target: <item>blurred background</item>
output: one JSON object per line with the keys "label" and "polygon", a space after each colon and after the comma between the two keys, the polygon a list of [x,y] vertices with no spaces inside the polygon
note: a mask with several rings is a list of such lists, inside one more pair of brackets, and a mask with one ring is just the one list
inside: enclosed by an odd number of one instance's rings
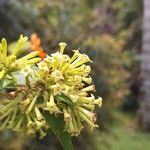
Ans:
{"label": "blurred background", "polygon": [[[85,129],[79,137],[72,139],[76,150],[121,150],[150,150],[150,144],[150,114],[150,49],[150,0],[62,0],[0,0],[0,38],[4,37],[7,38],[10,43],[16,40],[22,34],[29,36],[36,31],[42,40],[42,45],[47,53],[54,53],[58,48],[58,43],[62,41],[68,44],[66,52],[69,53],[69,50],[80,48],[82,52],[88,54],[93,61],[91,75],[93,78],[97,88],[96,95],[103,97],[103,107],[96,110],[98,119],[97,121],[100,127],[92,132]],[[6,131],[0,134],[0,150],[61,150],[62,148],[54,135],[50,131],[44,139],[40,140],[36,136],[35,138],[29,137],[24,138],[19,135],[15,134],[10,131]]]}

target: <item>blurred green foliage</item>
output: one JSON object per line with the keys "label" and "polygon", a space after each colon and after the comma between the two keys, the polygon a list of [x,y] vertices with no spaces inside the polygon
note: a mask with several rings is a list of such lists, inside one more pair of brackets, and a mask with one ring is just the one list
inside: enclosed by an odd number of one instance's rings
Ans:
{"label": "blurred green foliage", "polygon": [[119,149],[126,150],[142,150],[144,146],[144,150],[149,150],[150,146],[149,140],[150,136],[148,133],[143,133],[143,132],[138,130],[137,125],[135,122],[137,121],[134,116],[130,115],[126,115],[119,112],[120,113],[115,114],[115,116],[119,119],[118,123],[115,122],[110,128],[109,133],[103,132],[101,134],[97,133],[95,133],[95,138],[96,136],[95,142],[95,146],[96,144],[95,150],[121,150]]}
{"label": "blurred green foliage", "polygon": [[[138,88],[139,83],[138,82],[139,66],[135,57],[141,48],[141,31],[142,9],[142,0],[89,0],[63,0],[65,1],[57,0],[44,0],[40,1],[36,0],[0,0],[0,37],[5,37],[12,41],[18,37],[18,35],[22,33],[28,35],[34,32],[38,33],[42,40],[42,45],[47,52],[50,53],[54,50],[59,42],[63,41],[70,44],[67,52],[70,53],[69,49],[79,48],[89,55],[93,61],[92,67],[93,71],[91,75],[94,77],[94,81],[97,87],[97,91],[96,94],[103,97],[104,107],[97,113],[101,115],[99,120],[102,127],[109,128],[109,124],[112,120],[112,110],[121,105],[126,109],[130,108],[131,109],[139,107],[137,102],[139,89]],[[78,142],[83,144],[82,149],[88,149],[82,137]],[[90,137],[88,136],[87,141],[92,141]]]}

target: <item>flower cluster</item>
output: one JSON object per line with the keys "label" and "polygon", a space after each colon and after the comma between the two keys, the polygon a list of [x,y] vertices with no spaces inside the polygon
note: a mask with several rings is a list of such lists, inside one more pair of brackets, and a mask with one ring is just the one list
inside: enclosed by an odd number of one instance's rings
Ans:
{"label": "flower cluster", "polygon": [[[102,98],[100,97],[96,99],[91,92],[95,91],[95,87],[93,84],[92,79],[89,75],[91,69],[89,65],[85,64],[91,61],[88,56],[79,52],[79,50],[73,50],[74,53],[72,57],[70,57],[64,53],[65,48],[67,43],[59,43],[60,49],[61,50],[57,52],[47,56],[40,61],[34,65],[30,63],[25,63],[26,65],[20,69],[20,75],[24,78],[26,82],[22,85],[18,86],[16,90],[11,92],[6,96],[2,96],[0,104],[0,130],[3,130],[9,128],[15,131],[21,131],[27,134],[35,134],[38,130],[41,137],[45,136],[48,126],[42,113],[46,110],[49,114],[57,116],[62,115],[64,119],[65,126],[65,130],[73,136],[77,136],[83,128],[83,123],[86,122],[88,126],[92,129],[99,126],[95,124],[96,119],[96,115],[93,111],[96,105],[101,106],[102,104]],[[38,58],[33,58],[33,54],[37,51],[35,51],[22,58],[16,61],[24,60],[31,61],[27,58],[33,60]]]}
{"label": "flower cluster", "polygon": [[[11,54],[8,54],[8,49],[7,42],[5,38],[2,39],[0,45],[0,79],[1,81],[4,77],[9,78],[11,78],[12,74],[11,73],[15,71],[19,70],[25,67],[27,64],[32,65],[40,61],[42,59],[40,58],[35,58],[39,53],[38,51],[32,52],[29,54],[21,58],[17,59],[17,57],[20,51],[24,46],[28,39],[27,37],[24,37],[21,35]],[[6,75],[8,76],[5,76]]]}

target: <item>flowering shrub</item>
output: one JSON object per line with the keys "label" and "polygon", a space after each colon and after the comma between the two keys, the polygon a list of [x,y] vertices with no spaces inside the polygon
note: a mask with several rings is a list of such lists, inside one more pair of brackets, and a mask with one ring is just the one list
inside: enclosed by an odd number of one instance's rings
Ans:
{"label": "flowering shrub", "polygon": [[[60,50],[57,52],[50,55],[46,54],[41,46],[40,47],[41,42],[39,38],[35,34],[31,36],[30,48],[34,51],[20,58],[18,58],[20,51],[28,41],[28,38],[21,35],[18,41],[11,54],[8,53],[7,42],[3,37],[0,46],[0,130],[2,131],[6,129],[9,129],[23,133],[26,135],[34,135],[38,132],[41,138],[45,136],[48,128],[51,128],[58,137],[60,141],[63,145],[65,144],[61,136],[68,137],[68,135],[75,136],[79,135],[83,127],[84,122],[92,129],[99,126],[95,124],[96,119],[96,115],[93,111],[96,105],[101,106],[102,104],[102,97],[96,98],[90,92],[95,91],[95,87],[89,74],[91,70],[90,66],[85,63],[92,62],[87,55],[79,53],[79,50],[73,50],[74,53],[72,57],[70,57],[64,53],[66,43],[59,43]],[[62,124],[61,128],[58,124]]]}

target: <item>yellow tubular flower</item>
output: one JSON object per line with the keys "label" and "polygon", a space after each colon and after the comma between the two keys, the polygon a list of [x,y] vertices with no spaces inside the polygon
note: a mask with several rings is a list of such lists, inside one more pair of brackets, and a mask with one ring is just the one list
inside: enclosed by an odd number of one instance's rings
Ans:
{"label": "yellow tubular flower", "polygon": [[40,120],[44,119],[43,116],[40,111],[38,107],[33,108],[35,109],[36,116],[38,120]]}
{"label": "yellow tubular flower", "polygon": [[51,114],[55,112],[56,111],[57,111],[56,105],[54,101],[54,96],[51,92],[50,97],[50,98],[48,102],[47,103],[47,108],[50,112]]}
{"label": "yellow tubular flower", "polygon": [[23,36],[24,35],[21,35],[17,43],[15,48],[13,50],[11,54],[8,54],[8,48],[6,39],[3,38],[1,41],[0,46],[0,79],[6,78],[5,77],[6,73],[8,76],[8,74],[10,75],[10,79],[14,79],[12,75],[12,73],[18,70],[20,70],[24,68],[25,66],[29,64],[32,65],[40,61],[42,59],[40,58],[35,58],[38,54],[40,52],[32,52],[23,57],[19,59],[17,59],[17,55],[19,54],[21,50],[27,42],[28,38]]}
{"label": "yellow tubular flower", "polygon": [[67,122],[71,120],[71,116],[68,112],[66,108],[63,108],[64,117],[64,121]]}
{"label": "yellow tubular flower", "polygon": [[102,105],[102,98],[100,96],[99,98],[94,100],[93,103],[94,104],[99,106],[100,108]]}
{"label": "yellow tubular flower", "polygon": [[95,86],[94,85],[90,85],[90,86],[83,88],[82,91],[86,92],[91,91],[95,91]]}
{"label": "yellow tubular flower", "polygon": [[23,122],[23,117],[20,119],[19,119],[18,123],[16,125],[13,130],[16,131],[20,131],[21,129],[22,131],[21,126]]}
{"label": "yellow tubular flower", "polygon": [[67,44],[63,42],[61,42],[60,44],[59,42],[60,49],[60,53],[63,54],[64,52],[64,50]]}
{"label": "yellow tubular flower", "polygon": [[8,116],[0,127],[0,129],[1,131],[7,129],[7,125],[9,121],[11,116]]}
{"label": "yellow tubular flower", "polygon": [[28,108],[27,107],[26,114],[27,114],[31,111],[32,111],[34,105],[38,97],[38,95],[36,95],[31,102]]}

